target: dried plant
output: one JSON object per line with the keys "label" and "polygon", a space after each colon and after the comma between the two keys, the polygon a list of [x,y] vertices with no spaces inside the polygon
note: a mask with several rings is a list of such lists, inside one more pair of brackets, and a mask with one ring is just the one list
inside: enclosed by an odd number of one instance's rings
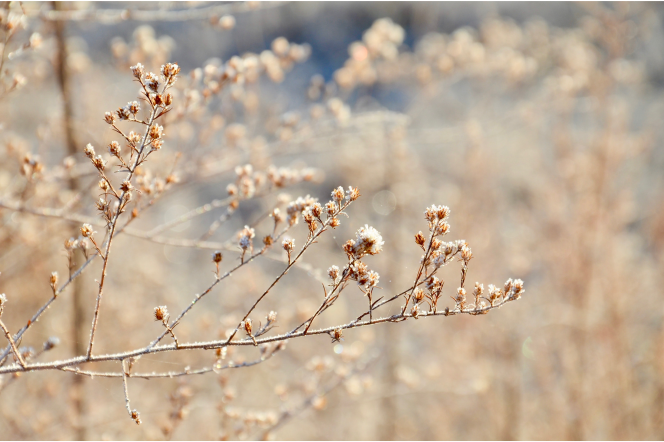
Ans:
{"label": "dried plant", "polygon": [[[574,5],[571,19],[550,3],[542,18],[494,6],[519,20],[488,14],[487,5],[477,7],[477,27],[465,26],[450,5],[312,5],[250,2],[196,6],[135,4],[124,10],[101,5],[13,3],[0,4],[0,292],[0,433],[16,438],[205,438],[491,439],[648,439],[664,432],[658,406],[664,396],[661,311],[634,306],[657,305],[661,276],[663,218],[658,210],[662,192],[659,64],[652,55],[660,39],[659,10],[640,4]],[[476,282],[475,272],[493,281],[508,273],[527,280],[533,301],[486,314],[524,295],[521,278],[494,285]],[[373,20],[354,42],[355,23],[331,29],[351,11],[366,11]],[[341,63],[328,67],[343,42]],[[288,427],[301,414],[324,411]]]}
{"label": "dried plant", "polygon": [[[277,322],[277,313],[272,311],[266,316],[264,324],[252,321],[251,316],[263,300],[322,234],[339,226],[341,215],[348,216],[347,210],[361,195],[355,187],[333,189],[330,200],[323,206],[313,197],[298,198],[288,204],[284,216],[277,208],[270,213],[273,223],[271,233],[263,237],[261,244],[254,248],[255,228],[247,226],[238,233],[237,247],[241,250],[240,262],[225,273],[219,273],[223,255],[219,250],[212,254],[215,280],[173,319],[166,306],[154,307],[154,319],[163,325],[164,331],[145,347],[112,354],[94,354],[93,349],[115,237],[139,216],[146,205],[150,205],[178,179],[169,174],[163,185],[153,191],[142,178],[140,169],[152,155],[157,155],[164,145],[165,131],[159,120],[172,110],[173,98],[169,91],[178,79],[180,67],[172,62],[162,65],[160,74],[148,73],[140,63],[130,68],[141,89],[141,100],[148,108],[141,118],[141,105],[137,100],[104,115],[104,121],[121,137],[124,147],[116,140],[108,144],[110,159],[106,159],[89,143],[83,151],[98,175],[99,200],[94,204],[106,231],[100,236],[89,223],[82,224],[80,239],[65,240],[66,249],[70,250],[77,245],[86,249],[86,263],[71,274],[67,281],[58,288],[58,273],[51,273],[50,280],[53,296],[31,319],[26,326],[14,335],[0,322],[9,344],[0,357],[3,365],[11,354],[15,361],[0,368],[0,374],[47,370],[65,370],[79,375],[122,378],[128,415],[137,423],[141,423],[140,413],[130,406],[128,379],[133,377],[150,378],[183,376],[240,367],[232,361],[224,364],[223,355],[229,346],[260,346],[260,363],[284,348],[285,342],[298,337],[328,334],[334,343],[340,341],[345,330],[388,322],[399,322],[433,316],[466,314],[480,315],[520,298],[524,290],[522,281],[509,279],[502,290],[491,284],[486,295],[482,284],[476,283],[472,302],[467,302],[465,280],[472,253],[465,240],[445,242],[441,239],[451,230],[448,221],[450,210],[447,206],[430,206],[424,213],[429,233],[427,238],[419,231],[415,236],[415,242],[424,252],[413,284],[398,294],[373,300],[374,289],[380,288],[378,273],[368,268],[365,259],[383,251],[384,242],[380,233],[371,226],[360,227],[355,237],[342,245],[348,261],[342,268],[333,265],[328,271],[330,282],[322,287],[323,301],[307,320],[286,333],[268,334]],[[263,255],[289,231],[297,225],[300,218],[306,223],[307,239],[297,252],[293,239],[283,239],[282,246],[288,255],[287,265],[247,311],[227,338],[202,342],[180,342],[176,336],[177,328],[187,313],[219,284],[238,270]],[[87,353],[69,359],[46,362],[32,362],[30,352],[20,351],[16,344],[49,306],[96,256],[102,261]],[[193,349],[216,350],[219,359],[211,366],[177,372],[133,372],[139,357],[149,354]],[[368,310],[351,321],[326,328],[311,329],[313,321],[334,305],[346,288],[353,286],[354,281],[368,301]],[[461,278],[452,307],[437,309],[444,283],[436,275],[439,269],[456,259],[461,263]],[[119,361],[120,371],[104,372],[80,369],[82,363]],[[401,312],[373,319],[374,312],[386,305],[400,300],[404,303]],[[237,170],[241,188],[245,187],[243,179],[250,179],[248,185],[253,187],[258,180],[249,165]],[[240,195],[251,196],[254,192],[240,191],[234,186],[228,192],[239,201]],[[142,132],[129,131],[119,126],[124,122],[144,127]],[[109,173],[114,168],[125,175],[118,184]],[[272,186],[278,186],[280,177],[268,175]],[[167,334],[172,338],[173,344],[159,344]],[[8,299],[3,293],[0,315]],[[241,329],[247,337],[234,339]]]}

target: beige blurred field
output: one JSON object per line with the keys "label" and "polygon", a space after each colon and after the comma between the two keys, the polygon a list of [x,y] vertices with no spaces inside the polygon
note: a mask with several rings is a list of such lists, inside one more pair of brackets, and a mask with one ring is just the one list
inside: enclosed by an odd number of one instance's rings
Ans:
{"label": "beige blurred field", "polygon": [[[664,55],[664,11],[658,3],[172,3],[56,3],[4,3],[2,7],[0,117],[0,291],[8,297],[0,318],[14,334],[53,296],[48,277],[57,270],[60,283],[86,259],[80,247],[68,253],[64,245],[90,219],[101,238],[106,231],[95,205],[100,196],[99,177],[83,152],[88,142],[110,162],[107,146],[117,138],[103,116],[138,98],[130,67],[139,63],[155,73],[165,62],[178,62],[182,73],[172,89],[174,109],[163,117],[164,145],[143,165],[134,185],[138,217],[113,241],[94,354],[115,353],[144,347],[165,329],[153,318],[155,306],[166,305],[174,316],[214,282],[213,251],[223,250],[222,274],[241,262],[238,235],[245,225],[256,226],[255,248],[272,232],[271,209],[308,194],[325,204],[336,186],[360,188],[361,197],[350,206],[339,227],[324,233],[269,293],[250,318],[264,324],[271,310],[279,316],[272,334],[285,333],[311,316],[323,299],[328,267],[349,262],[341,246],[365,223],[378,229],[385,243],[381,253],[364,261],[381,276],[373,297],[388,298],[412,286],[422,255],[413,235],[428,229],[423,211],[432,204],[449,206],[451,230],[445,241],[464,239],[473,250],[466,283],[469,295],[476,281],[501,287],[509,277],[525,281],[522,298],[484,314],[423,317],[344,330],[340,343],[323,334],[287,340],[286,348],[255,366],[163,379],[128,379],[131,406],[140,411],[140,427],[126,413],[122,378],[89,377],[59,370],[0,374],[0,439],[299,440],[661,440],[664,436],[664,148]],[[269,251],[219,283],[175,329],[180,342],[222,340],[289,262],[280,240]],[[102,266],[98,258],[67,287],[17,343],[35,363],[62,360],[86,353]],[[212,349],[147,354],[135,362],[135,371],[165,372],[211,367],[219,357]],[[348,323],[367,310],[367,299],[353,282],[315,322],[315,328]],[[232,184],[239,185],[236,210],[221,204],[151,236],[150,231],[210,202],[227,199]],[[461,266],[454,261],[437,273],[446,282],[439,309],[454,308]],[[225,360],[239,364],[260,358],[257,347],[229,347]],[[80,363],[82,370],[119,372],[119,362]],[[286,234],[300,247],[308,238],[303,219]],[[400,298],[372,314],[377,317],[398,314],[406,299]],[[253,166],[252,184],[242,181],[246,164]],[[50,336],[60,339],[55,348],[40,352]],[[0,369],[15,363],[11,353]]]}

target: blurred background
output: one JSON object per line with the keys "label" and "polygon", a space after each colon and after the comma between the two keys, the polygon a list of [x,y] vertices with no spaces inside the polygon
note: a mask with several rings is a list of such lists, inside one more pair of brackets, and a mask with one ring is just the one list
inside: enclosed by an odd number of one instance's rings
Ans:
{"label": "blurred background", "polygon": [[[323,235],[256,311],[255,323],[273,310],[278,313],[278,332],[286,332],[311,315],[322,299],[327,267],[346,263],[341,246],[360,226],[372,225],[384,236],[384,252],[365,261],[380,274],[380,296],[393,296],[413,283],[421,254],[412,236],[427,227],[422,211],[433,203],[451,207],[449,239],[465,239],[473,250],[467,282],[502,285],[509,277],[525,280],[524,298],[483,316],[436,317],[346,331],[342,343],[321,335],[289,342],[286,349],[258,366],[173,379],[129,380],[133,406],[141,412],[141,427],[127,419],[121,380],[46,371],[0,377],[0,439],[384,439],[535,440],[564,439],[661,440],[664,436],[664,340],[662,290],[664,279],[664,159],[662,119],[664,115],[664,11],[659,3],[525,3],[311,2],[283,3],[122,2],[30,3],[2,2],[2,51],[0,113],[0,291],[10,299],[1,319],[16,331],[50,298],[49,275],[55,270],[66,281],[70,256],[77,268],[86,260],[82,248],[66,251],[63,242],[77,235],[83,216],[101,222],[94,208],[98,177],[82,153],[88,142],[100,152],[116,137],[102,117],[138,96],[129,67],[139,62],[155,73],[167,61],[177,62],[183,71],[174,91],[174,110],[164,118],[165,145],[143,168],[137,205],[153,201],[115,242],[95,352],[114,352],[143,347],[162,331],[151,315],[157,304],[177,313],[214,281],[211,251],[224,246],[223,272],[238,262],[237,231],[258,221],[256,242],[273,229],[263,216],[274,207],[308,194],[326,203],[334,186],[358,186],[363,196],[351,206],[340,227]],[[101,266],[95,260],[21,339],[26,352],[43,362],[85,353]],[[284,268],[285,253],[279,247],[217,286],[177,329],[180,341],[221,339]],[[222,206],[147,238],[146,233],[204,204],[228,197],[228,184],[243,184],[234,167],[252,165],[255,187],[231,214]],[[209,351],[151,355],[137,363],[141,371],[165,371],[210,366],[217,358]],[[366,298],[353,286],[317,321],[317,327],[347,323],[366,310]],[[448,307],[459,281],[459,265],[442,268]],[[226,356],[237,362],[256,360],[259,351],[243,347]],[[307,238],[302,223],[289,233],[299,248]],[[36,355],[51,335],[61,340],[55,349]],[[102,363],[82,369],[118,371],[118,363]],[[379,312],[384,316],[399,311],[400,302]],[[180,248],[177,240],[208,241]],[[265,175],[286,177],[279,187]]]}

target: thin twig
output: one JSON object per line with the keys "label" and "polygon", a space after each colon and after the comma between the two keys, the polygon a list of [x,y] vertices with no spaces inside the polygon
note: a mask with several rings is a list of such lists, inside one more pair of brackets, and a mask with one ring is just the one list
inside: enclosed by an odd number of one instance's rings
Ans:
{"label": "thin twig", "polygon": [[[157,346],[150,345],[146,347],[125,352],[102,355],[80,356],[53,362],[26,364],[25,370],[17,364],[0,367],[0,374],[24,371],[51,370],[60,369],[87,362],[118,361],[124,359],[158,353],[167,352],[193,350],[207,350],[235,346],[255,346],[253,339],[246,338],[241,340],[229,341],[227,339],[204,342],[182,343],[177,346],[173,344]],[[281,342],[305,336],[322,335],[328,335],[336,329],[350,329],[391,322],[400,322],[414,317],[412,314],[399,313],[391,316],[377,318],[372,321],[355,321],[345,324],[309,331],[306,335],[302,332],[284,334],[255,339],[258,345],[274,342]],[[518,298],[506,298],[492,305],[487,305],[479,309],[461,310],[457,308],[442,312],[421,312],[418,317],[420,319],[438,316],[451,316],[463,314],[472,315],[482,315]]]}
{"label": "thin twig", "polygon": [[[28,12],[28,16],[36,16],[44,20],[53,21],[63,20],[72,21],[96,21],[103,24],[113,24],[118,22],[130,20],[137,21],[155,21],[176,22],[198,20],[206,20],[213,16],[222,14],[247,12],[256,9],[251,2],[240,2],[206,7],[197,9],[171,10],[156,9],[152,10],[120,9],[96,9],[61,11],[43,10],[36,13]],[[277,7],[286,3],[284,2],[269,2],[261,4],[261,9]]]}
{"label": "thin twig", "polygon": [[26,364],[11,335],[11,332],[7,328],[2,320],[0,320],[0,327],[3,331],[8,341],[12,351],[21,367],[26,368]]}

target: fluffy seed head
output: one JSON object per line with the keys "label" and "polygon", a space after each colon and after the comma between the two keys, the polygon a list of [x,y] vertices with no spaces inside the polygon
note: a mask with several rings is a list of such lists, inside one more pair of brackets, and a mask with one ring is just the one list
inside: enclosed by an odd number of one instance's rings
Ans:
{"label": "fluffy seed head", "polygon": [[352,249],[353,255],[357,258],[367,254],[374,255],[379,253],[382,251],[382,247],[384,243],[380,234],[375,228],[366,225],[358,230],[356,234],[356,239]]}

